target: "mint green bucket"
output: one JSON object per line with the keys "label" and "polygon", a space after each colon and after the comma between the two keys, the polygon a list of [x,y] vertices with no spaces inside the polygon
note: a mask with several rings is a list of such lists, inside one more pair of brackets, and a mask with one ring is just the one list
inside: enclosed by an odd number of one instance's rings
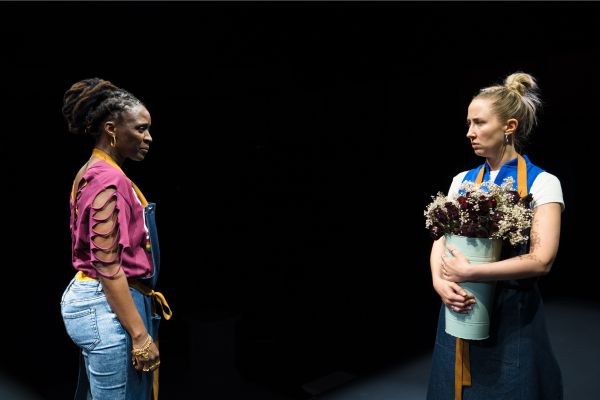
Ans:
{"label": "mint green bucket", "polygon": [[[456,337],[473,340],[482,340],[489,337],[489,328],[496,282],[462,282],[458,284],[475,297],[476,303],[472,306],[472,310],[466,314],[457,313],[445,306],[446,333]],[[481,264],[499,260],[501,251],[502,243],[501,239],[473,238],[449,234],[445,236],[446,246],[453,246],[468,259],[471,264]],[[446,256],[453,257],[450,253],[446,252]]]}

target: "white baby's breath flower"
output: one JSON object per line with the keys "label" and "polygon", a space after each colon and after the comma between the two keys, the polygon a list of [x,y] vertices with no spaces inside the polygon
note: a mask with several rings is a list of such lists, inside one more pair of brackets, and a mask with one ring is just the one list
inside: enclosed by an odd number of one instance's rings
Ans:
{"label": "white baby's breath flower", "polygon": [[437,238],[449,233],[466,236],[499,238],[510,241],[513,245],[526,242],[528,238],[528,230],[531,224],[532,212],[527,201],[519,200],[518,194],[514,189],[514,178],[508,177],[501,185],[497,185],[492,182],[486,182],[479,184],[469,181],[462,182],[459,189],[459,195],[445,196],[439,192],[436,196],[432,196],[433,201],[425,209],[426,225],[432,237]]}

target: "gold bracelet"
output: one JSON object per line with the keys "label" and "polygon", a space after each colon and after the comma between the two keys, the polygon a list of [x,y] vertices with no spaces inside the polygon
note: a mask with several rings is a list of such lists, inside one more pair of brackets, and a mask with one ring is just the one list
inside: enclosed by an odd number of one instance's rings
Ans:
{"label": "gold bracelet", "polygon": [[141,359],[145,360],[149,359],[149,355],[152,342],[152,338],[148,333],[148,335],[145,342],[143,346],[139,348],[132,348],[132,360],[133,360],[137,357],[141,358]]}

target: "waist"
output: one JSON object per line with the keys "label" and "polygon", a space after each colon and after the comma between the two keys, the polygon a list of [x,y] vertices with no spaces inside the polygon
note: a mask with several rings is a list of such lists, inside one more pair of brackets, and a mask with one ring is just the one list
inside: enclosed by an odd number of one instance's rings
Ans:
{"label": "waist", "polygon": [[[135,288],[144,294],[148,295],[152,294],[153,290],[145,285],[135,278],[127,278],[129,286]],[[78,271],[75,277],[77,281],[98,281],[98,279],[88,275],[83,271]]]}
{"label": "waist", "polygon": [[97,282],[97,279],[89,276],[82,271],[78,271],[76,274],[75,279],[78,281],[83,281],[96,280]]}
{"label": "waist", "polygon": [[[128,283],[131,288],[134,288],[140,292],[144,295],[149,297],[156,302],[156,303],[161,309],[163,317],[168,320],[172,317],[172,312],[167,302],[162,293],[155,291],[142,283],[138,280],[133,278],[128,278]],[[86,274],[82,271],[78,271],[75,277],[76,280],[81,281],[85,281],[89,280],[98,281],[98,279],[90,276]]]}
{"label": "waist", "polygon": [[533,278],[529,278],[516,280],[508,280],[498,281],[498,285],[500,288],[518,290],[532,290],[536,287],[538,279],[537,276]]}
{"label": "waist", "polygon": [[[79,270],[76,274],[75,279],[78,281],[90,281],[88,280],[98,281],[98,279],[90,276],[83,271]],[[137,278],[127,278],[127,279],[130,284],[130,286],[136,286],[140,285],[145,288],[147,286],[139,282]],[[149,288],[148,290],[145,291],[149,291]]]}

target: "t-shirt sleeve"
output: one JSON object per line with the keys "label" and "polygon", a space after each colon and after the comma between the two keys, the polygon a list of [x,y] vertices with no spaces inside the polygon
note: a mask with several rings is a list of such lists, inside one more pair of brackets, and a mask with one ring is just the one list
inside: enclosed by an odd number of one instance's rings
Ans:
{"label": "t-shirt sleeve", "polygon": [[89,225],[90,262],[98,275],[107,278],[113,277],[121,270],[122,253],[131,247],[128,228],[131,217],[131,206],[127,198],[127,194],[130,189],[125,177],[116,175],[103,180],[94,186],[93,191],[88,194],[90,198]]}
{"label": "t-shirt sleeve", "polygon": [[447,196],[453,199],[454,199],[458,196],[458,192],[464,178],[468,171],[463,171],[455,176],[453,179],[450,187]]}
{"label": "t-shirt sleeve", "polygon": [[565,207],[560,181],[557,177],[547,172],[542,172],[535,179],[530,189],[530,192],[533,198],[532,203],[532,208],[545,204],[555,202],[560,204],[563,211]]}

